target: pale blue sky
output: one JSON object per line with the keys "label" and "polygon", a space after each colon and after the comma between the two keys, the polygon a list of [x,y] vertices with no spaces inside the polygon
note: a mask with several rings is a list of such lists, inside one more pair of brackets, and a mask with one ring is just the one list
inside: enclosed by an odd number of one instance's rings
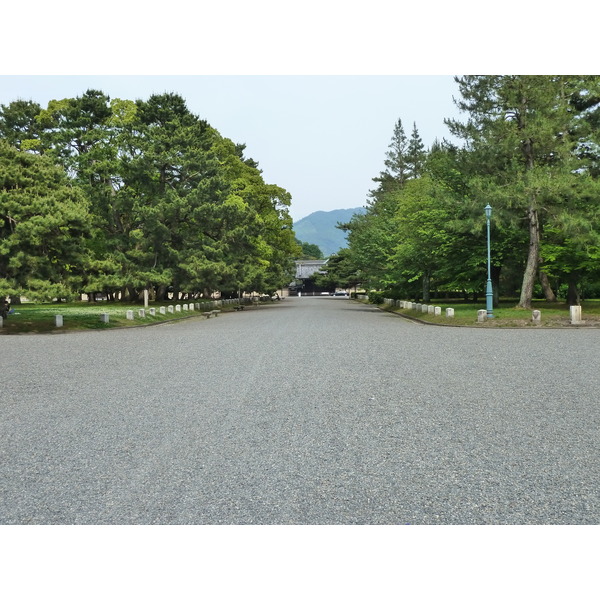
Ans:
{"label": "pale blue sky", "polygon": [[374,184],[371,179],[381,172],[396,120],[400,117],[408,136],[415,121],[426,147],[435,140],[449,137],[443,118],[459,115],[452,99],[458,92],[452,76],[249,76],[31,76],[0,76],[0,105],[20,98],[34,100],[46,107],[49,100],[77,96],[91,88],[102,90],[110,96],[130,99],[147,98],[151,93],[177,92],[185,98],[190,109],[235,142],[247,144],[246,155],[258,161],[266,181],[283,187],[292,194],[291,214],[296,221],[314,211],[362,206]]}

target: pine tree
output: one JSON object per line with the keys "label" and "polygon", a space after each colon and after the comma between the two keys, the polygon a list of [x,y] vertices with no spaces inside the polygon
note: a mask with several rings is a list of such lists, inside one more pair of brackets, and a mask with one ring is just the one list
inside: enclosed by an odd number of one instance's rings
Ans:
{"label": "pine tree", "polygon": [[412,179],[419,178],[423,173],[426,157],[427,156],[424,145],[417,129],[416,123],[413,123],[413,130],[408,145],[406,153],[406,164],[407,178]]}

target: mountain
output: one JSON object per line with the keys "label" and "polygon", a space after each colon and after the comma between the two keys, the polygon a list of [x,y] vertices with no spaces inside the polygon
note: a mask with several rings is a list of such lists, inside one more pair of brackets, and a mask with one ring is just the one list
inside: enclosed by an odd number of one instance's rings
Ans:
{"label": "mountain", "polygon": [[347,247],[346,233],[336,228],[337,223],[345,223],[349,221],[355,213],[364,213],[365,209],[362,207],[350,209],[339,209],[331,211],[320,211],[314,212],[294,223],[293,228],[296,236],[300,241],[318,245],[325,257],[335,254],[339,249]]}

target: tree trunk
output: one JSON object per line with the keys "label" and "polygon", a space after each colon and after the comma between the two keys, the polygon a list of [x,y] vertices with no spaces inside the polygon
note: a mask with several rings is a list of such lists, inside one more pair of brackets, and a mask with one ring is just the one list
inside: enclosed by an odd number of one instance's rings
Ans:
{"label": "tree trunk", "polygon": [[427,304],[430,302],[430,271],[426,270],[423,275],[423,302]]}
{"label": "tree trunk", "polygon": [[528,212],[530,239],[528,256],[523,278],[519,303],[518,307],[530,309],[533,295],[533,290],[535,281],[539,266],[540,233],[538,215],[537,210],[531,206]]}
{"label": "tree trunk", "polygon": [[557,299],[555,294],[551,287],[547,274],[543,271],[540,270],[539,275],[540,282],[541,284],[546,301],[551,302],[556,302]]}
{"label": "tree trunk", "polygon": [[567,299],[567,304],[570,306],[576,306],[580,304],[580,299],[576,281],[574,279],[570,279],[568,284]]}
{"label": "tree trunk", "polygon": [[165,285],[159,285],[156,291],[156,294],[155,299],[158,301],[164,301],[166,300],[167,292],[167,286]]}

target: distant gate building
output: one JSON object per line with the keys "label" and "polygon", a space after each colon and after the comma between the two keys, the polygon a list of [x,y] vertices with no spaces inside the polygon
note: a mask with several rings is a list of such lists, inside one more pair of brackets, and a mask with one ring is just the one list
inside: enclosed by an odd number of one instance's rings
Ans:
{"label": "distant gate building", "polygon": [[289,295],[298,295],[298,291],[304,294],[311,294],[320,293],[325,291],[329,292],[334,291],[316,286],[310,278],[317,273],[326,273],[324,268],[327,263],[327,259],[323,260],[301,260],[295,261],[296,267],[296,271],[295,280],[289,284]]}

